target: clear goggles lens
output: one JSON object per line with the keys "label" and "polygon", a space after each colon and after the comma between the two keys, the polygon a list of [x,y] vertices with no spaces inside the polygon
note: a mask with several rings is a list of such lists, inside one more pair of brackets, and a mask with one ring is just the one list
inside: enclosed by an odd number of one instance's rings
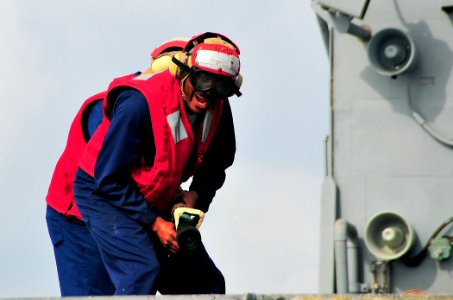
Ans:
{"label": "clear goggles lens", "polygon": [[233,82],[232,78],[224,76],[216,75],[202,70],[196,69],[190,74],[189,79],[191,83],[195,90],[202,92],[215,91],[219,95],[223,97],[229,97],[234,92],[235,86],[234,82]]}

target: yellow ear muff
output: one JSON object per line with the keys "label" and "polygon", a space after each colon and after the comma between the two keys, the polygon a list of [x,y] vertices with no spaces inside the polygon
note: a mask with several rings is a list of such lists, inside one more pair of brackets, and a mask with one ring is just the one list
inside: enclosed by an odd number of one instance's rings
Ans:
{"label": "yellow ear muff", "polygon": [[172,63],[171,60],[171,56],[169,55],[166,55],[159,57],[152,62],[151,70],[153,74],[154,73],[164,71],[168,69]]}
{"label": "yellow ear muff", "polygon": [[172,62],[172,56],[176,56],[180,58],[180,60],[184,61],[185,57],[185,56],[182,52],[178,51],[174,51],[170,52],[166,52],[162,54],[158,57],[154,59],[151,59],[151,66],[145,71],[141,74],[151,74],[164,71],[169,70],[172,75],[177,73],[179,70],[178,66]]}
{"label": "yellow ear muff", "polygon": [[[178,78],[182,77],[185,74],[181,74],[180,67],[172,61],[171,62],[168,69],[173,77]],[[185,53],[180,51],[181,52],[177,52],[174,56],[174,58],[181,62],[181,63],[186,64],[190,67],[191,66],[190,61]]]}

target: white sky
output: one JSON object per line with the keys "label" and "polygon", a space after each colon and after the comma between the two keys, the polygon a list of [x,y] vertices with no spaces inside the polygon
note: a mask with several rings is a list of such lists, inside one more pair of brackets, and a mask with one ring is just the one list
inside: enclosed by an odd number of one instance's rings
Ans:
{"label": "white sky", "polygon": [[219,32],[228,36],[238,44],[241,50],[242,73],[244,77],[243,96],[231,101],[236,126],[238,149],[235,164],[228,170],[226,183],[215,199],[201,229],[209,253],[226,277],[228,294],[247,293],[317,293],[320,185],[323,175],[323,139],[327,132],[328,76],[327,57],[309,0],[234,0],[224,1],[202,0],[0,0],[0,158],[0,283],[0,297],[37,296],[59,296],[55,263],[45,221],[45,196],[54,166],[64,147],[70,123],[83,100],[106,87],[114,77],[145,69],[148,64],[150,51],[163,40],[178,36],[190,36],[207,31]]}

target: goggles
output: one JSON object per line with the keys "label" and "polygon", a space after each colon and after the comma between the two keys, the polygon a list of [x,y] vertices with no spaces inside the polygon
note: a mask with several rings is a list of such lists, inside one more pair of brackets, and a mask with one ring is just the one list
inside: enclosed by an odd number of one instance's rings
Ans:
{"label": "goggles", "polygon": [[230,97],[232,95],[236,92],[237,88],[232,77],[218,75],[199,69],[192,68],[189,74],[189,79],[194,89],[200,92],[207,92],[212,91],[218,95],[224,98]]}

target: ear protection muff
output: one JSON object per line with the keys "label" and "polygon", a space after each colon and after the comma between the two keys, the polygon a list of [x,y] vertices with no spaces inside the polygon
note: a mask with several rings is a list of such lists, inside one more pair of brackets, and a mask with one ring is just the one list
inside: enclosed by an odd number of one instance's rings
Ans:
{"label": "ear protection muff", "polygon": [[238,98],[239,97],[243,94],[240,91],[241,85],[242,87],[243,80],[243,76],[239,73],[237,77],[234,80],[234,82],[237,88],[235,92],[234,91],[232,95],[229,96],[233,96],[233,94],[236,94]]}
{"label": "ear protection muff", "polygon": [[[175,69],[175,65],[172,61],[172,56],[176,56],[180,57],[181,51],[170,51],[172,52],[167,52],[162,54],[158,57],[154,59],[151,59],[151,66],[145,71],[141,74],[151,74],[168,70],[170,70],[170,72],[177,72],[173,69]],[[172,74],[174,77],[173,73]]]}
{"label": "ear protection muff", "polygon": [[170,68],[174,68],[173,65],[172,60],[173,56],[177,56],[180,57],[182,53],[181,51],[170,51],[172,52],[168,52],[164,53],[157,58],[153,60],[151,64],[151,68],[153,73],[169,70]]}
{"label": "ear protection muff", "polygon": [[171,62],[168,69],[171,75],[176,78],[180,79],[184,77],[190,70],[192,66],[189,58],[189,54],[181,51],[177,51],[173,57],[172,55]]}
{"label": "ear protection muff", "polygon": [[171,56],[169,55],[164,55],[154,60],[151,65],[151,72],[154,73],[163,71],[167,70],[170,66],[171,62]]}

